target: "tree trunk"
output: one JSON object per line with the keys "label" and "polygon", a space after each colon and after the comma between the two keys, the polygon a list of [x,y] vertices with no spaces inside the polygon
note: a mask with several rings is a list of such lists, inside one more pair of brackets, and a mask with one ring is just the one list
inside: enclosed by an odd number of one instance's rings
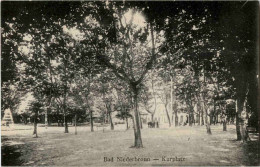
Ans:
{"label": "tree trunk", "polygon": [[168,121],[169,125],[169,127],[171,127],[171,123],[169,113],[167,109],[167,105],[165,105],[165,109]]}
{"label": "tree trunk", "polygon": [[239,121],[240,118],[240,114],[242,114],[238,111],[240,110],[241,112],[241,109],[238,109],[241,107],[240,102],[239,100],[236,100],[236,126],[237,140],[240,141],[242,139],[240,129],[240,123],[239,125],[240,119]]}
{"label": "tree trunk", "polygon": [[151,116],[151,122],[154,122],[154,113],[152,113]]}
{"label": "tree trunk", "polygon": [[212,116],[212,120],[211,125],[213,121],[214,126],[215,124],[215,118],[216,110],[216,106],[215,102],[216,104],[215,100],[214,98],[214,101],[213,106],[214,110]]}
{"label": "tree trunk", "polygon": [[140,115],[139,114],[140,122],[140,128],[143,129],[143,125],[142,120]]}
{"label": "tree trunk", "polygon": [[246,104],[247,106],[247,98],[249,90],[249,83],[245,82],[240,82],[240,81],[236,84],[239,84],[237,91],[236,109],[236,126],[237,136],[237,140],[239,140],[243,139],[243,141],[246,141],[248,136],[247,137],[246,131],[247,113]]}
{"label": "tree trunk", "polygon": [[134,131],[135,138],[134,147],[137,148],[141,148],[143,147],[141,135],[140,122],[140,120],[138,110],[138,103],[137,99],[138,95],[138,91],[136,87],[133,87],[134,95],[134,113],[135,119],[134,117],[135,122],[134,120],[135,125],[134,128],[135,126]]}
{"label": "tree trunk", "polygon": [[139,110],[138,112],[140,124],[140,128],[142,129],[143,128],[142,124],[142,120]]}
{"label": "tree trunk", "polygon": [[208,122],[206,126],[207,132],[207,134],[211,135],[212,134],[211,131],[210,124]]}
{"label": "tree trunk", "polygon": [[67,98],[67,95],[66,97],[67,93],[67,91],[65,88],[64,93],[63,105],[64,117],[65,129],[65,133],[69,133],[68,126],[68,124],[66,116],[66,108],[67,110],[66,106],[67,108],[66,104],[67,100],[66,102]]}
{"label": "tree trunk", "polygon": [[45,129],[47,129],[48,125],[48,112],[49,106],[46,110],[45,115]]}
{"label": "tree trunk", "polygon": [[204,125],[204,121],[203,110],[201,110],[201,125],[203,126]]}
{"label": "tree trunk", "polygon": [[[211,133],[211,128],[210,128],[209,120],[208,120],[208,113],[207,113],[207,108],[205,108],[205,123],[206,123],[206,130],[207,130],[207,134],[211,135],[212,133]],[[205,105],[205,104],[204,104]],[[205,106],[204,107],[205,107]]]}
{"label": "tree trunk", "polygon": [[60,123],[60,119],[59,115],[60,117],[59,112],[59,108],[58,106],[57,111],[56,119],[58,123],[58,127],[61,126]]}
{"label": "tree trunk", "polygon": [[103,116],[103,133],[105,130],[105,113]]}
{"label": "tree trunk", "polygon": [[[203,111],[205,114],[205,121],[207,134],[211,135],[212,134],[211,131],[209,122],[208,117],[208,107],[207,109],[205,98],[204,93],[201,94],[203,101]],[[204,76],[204,84],[205,82],[205,74]]]}
{"label": "tree trunk", "polygon": [[37,130],[37,125],[38,119],[37,121],[38,117],[38,111],[35,112],[34,121],[34,127],[33,134],[36,139],[38,137]]}
{"label": "tree trunk", "polygon": [[65,127],[65,133],[69,133],[68,126],[68,124],[67,120],[66,115],[64,115],[64,119]]}
{"label": "tree trunk", "polygon": [[175,111],[175,127],[178,126],[178,121],[177,108]]}
{"label": "tree trunk", "polygon": [[129,128],[128,123],[128,118],[126,118],[126,130],[130,129]]}
{"label": "tree trunk", "polygon": [[246,117],[247,113],[246,108],[247,103],[247,99],[246,98],[240,101],[242,101],[241,103],[243,102],[242,110],[240,114],[241,118],[240,119],[240,129],[241,135],[243,142],[246,142],[247,141],[249,137],[248,138],[248,134],[246,130],[246,126],[247,122],[246,124],[247,120],[246,122],[247,116]]}
{"label": "tree trunk", "polygon": [[240,127],[238,119],[239,120],[238,112],[237,114],[236,112],[236,126],[237,140],[240,141],[242,139],[240,131]]}
{"label": "tree trunk", "polygon": [[49,110],[48,119],[48,126],[52,126],[51,125],[53,121],[53,115],[49,114],[51,113],[51,109]]}
{"label": "tree trunk", "polygon": [[189,126],[192,126],[192,117],[190,112],[189,114],[189,120],[188,118],[189,122]]}
{"label": "tree trunk", "polygon": [[93,123],[93,114],[91,110],[90,112],[90,118],[91,128],[91,132],[94,132]]}
{"label": "tree trunk", "polygon": [[77,135],[77,115],[75,115],[75,123],[74,121],[75,125],[75,135]]}
{"label": "tree trunk", "polygon": [[201,121],[200,115],[201,117],[201,110],[199,108],[198,113],[198,125],[202,125],[201,124],[200,120]]}
{"label": "tree trunk", "polygon": [[227,126],[226,119],[224,117],[223,126],[223,131],[227,131]]}
{"label": "tree trunk", "polygon": [[210,125],[208,119],[206,118],[205,117],[206,121],[206,126],[207,134],[211,135],[212,134],[211,131]]}
{"label": "tree trunk", "polygon": [[[170,75],[171,81],[171,87],[169,88],[171,88],[170,92],[171,102],[171,107],[170,111],[172,115],[172,123],[173,121],[173,79],[172,75]],[[175,123],[175,122],[174,121],[174,123]],[[176,126],[176,125],[175,124],[175,126]]]}
{"label": "tree trunk", "polygon": [[112,121],[112,118],[110,110],[109,112],[108,110],[110,122],[111,128],[111,130],[114,130],[114,125]]}
{"label": "tree trunk", "polygon": [[193,112],[192,116],[193,124],[195,127],[196,120]]}

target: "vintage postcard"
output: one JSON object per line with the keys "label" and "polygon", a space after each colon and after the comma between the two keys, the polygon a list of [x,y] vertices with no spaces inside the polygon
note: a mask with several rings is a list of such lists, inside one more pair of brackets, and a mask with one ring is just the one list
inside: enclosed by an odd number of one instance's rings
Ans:
{"label": "vintage postcard", "polygon": [[259,67],[259,1],[103,1],[1,1],[1,166],[8,166],[256,166],[260,165],[259,159]]}

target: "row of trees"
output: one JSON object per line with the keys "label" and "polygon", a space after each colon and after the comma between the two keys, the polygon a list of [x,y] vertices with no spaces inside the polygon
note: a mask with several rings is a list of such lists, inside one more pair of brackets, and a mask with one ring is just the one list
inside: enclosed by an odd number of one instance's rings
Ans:
{"label": "row of trees", "polygon": [[[64,115],[65,132],[69,131],[66,117],[70,112],[83,110],[92,115],[94,110],[105,111],[111,118],[111,112],[118,110],[121,113],[119,117],[126,119],[132,116],[135,139],[134,146],[138,148],[142,146],[140,114],[138,107],[141,103],[152,116],[155,114],[158,97],[164,103],[169,125],[171,126],[169,112],[174,112],[177,117],[178,106],[185,105],[189,115],[190,119],[194,118],[194,106],[196,105],[201,116],[207,126],[207,132],[211,134],[208,118],[210,106],[218,107],[221,115],[226,116],[224,100],[233,99],[237,102],[236,124],[238,141],[242,139],[241,132],[244,128],[247,119],[244,115],[256,115],[256,91],[257,86],[256,61],[256,18],[257,2],[249,2],[245,5],[239,2],[112,2],[32,2],[28,3],[20,2],[16,3],[18,11],[10,13],[12,2],[3,2],[8,7],[3,10],[2,29],[2,61],[5,65],[2,68],[2,110],[18,104],[20,97],[26,92],[32,92],[37,102],[34,106],[35,116],[39,110],[38,102],[43,106],[46,112],[60,112]],[[10,92],[16,91],[16,95],[11,97]],[[113,126],[112,118],[110,119],[112,130]]]}

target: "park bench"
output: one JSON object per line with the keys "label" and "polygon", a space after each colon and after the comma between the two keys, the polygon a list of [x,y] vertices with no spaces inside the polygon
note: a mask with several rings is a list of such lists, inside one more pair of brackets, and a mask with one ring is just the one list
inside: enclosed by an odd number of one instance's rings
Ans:
{"label": "park bench", "polygon": [[257,129],[255,127],[247,126],[246,129],[246,140],[249,139],[247,140],[251,141],[251,138],[249,134],[252,133],[255,135],[255,133],[258,133]]}
{"label": "park bench", "polygon": [[155,127],[159,128],[159,123],[157,122],[148,122],[148,128],[155,128]]}
{"label": "park bench", "polygon": [[250,133],[257,133],[257,131],[255,127],[253,127],[247,126],[246,129],[247,132]]}

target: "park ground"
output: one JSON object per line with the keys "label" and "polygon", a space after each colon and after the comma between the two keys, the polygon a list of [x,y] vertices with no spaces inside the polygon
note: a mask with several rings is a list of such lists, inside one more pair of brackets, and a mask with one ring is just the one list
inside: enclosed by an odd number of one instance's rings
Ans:
{"label": "park ground", "polygon": [[[168,128],[164,127],[152,129],[145,127],[142,130],[142,137],[144,148],[139,149],[129,148],[133,145],[134,139],[133,129],[125,130],[125,125],[116,125],[114,131],[109,130],[109,126],[103,131],[103,127],[95,127],[95,132],[90,132],[90,127],[81,126],[77,128],[77,135],[74,134],[74,127],[69,127],[69,134],[64,134],[64,127],[38,127],[38,131],[39,138],[32,138],[32,126],[16,125],[10,128],[2,127],[1,133],[2,149],[1,162],[4,167],[8,165],[15,166],[21,165],[24,166],[192,166],[198,165],[217,166],[242,166],[259,165],[259,142],[257,134],[250,134],[252,141],[245,143],[236,140],[236,133],[234,125],[229,125],[226,132],[222,131],[222,125],[215,125],[211,126],[212,134],[207,136],[205,126],[181,127],[174,127]],[[123,157],[127,161],[118,161],[118,157]],[[113,158],[113,162],[107,161],[103,161]]]}

